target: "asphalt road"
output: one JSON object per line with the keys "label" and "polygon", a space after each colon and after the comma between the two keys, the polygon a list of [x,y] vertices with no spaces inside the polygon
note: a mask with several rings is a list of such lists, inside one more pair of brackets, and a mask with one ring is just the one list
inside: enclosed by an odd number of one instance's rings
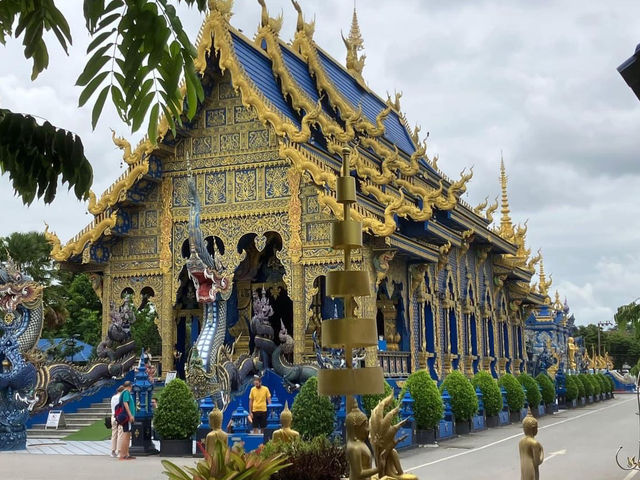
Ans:
{"label": "asphalt road", "polygon": [[[624,446],[622,457],[638,455],[638,421],[636,395],[619,395],[615,399],[591,405],[577,410],[567,411],[540,419],[540,430],[537,438],[545,448],[545,460],[540,469],[541,480],[640,480],[640,473],[620,471],[615,462],[615,454],[619,445]],[[463,436],[435,447],[414,449],[401,453],[404,468],[424,480],[485,480],[516,480],[520,478],[517,445],[523,433],[519,424]],[[130,462],[121,462],[105,456],[76,456],[20,454],[0,454],[0,480],[66,480],[78,478],[89,478],[93,480],[134,479],[155,480],[166,479],[158,457],[139,458]],[[185,458],[174,460],[178,465],[193,465],[194,459]]]}
{"label": "asphalt road", "polygon": [[[624,447],[620,456],[626,461],[627,456],[638,456],[638,429],[637,404],[635,395],[618,395],[615,399],[592,404],[576,410],[563,410],[556,414],[539,419],[539,432],[537,438],[545,449],[545,461],[540,467],[540,479],[618,480],[640,479],[640,473],[623,471],[615,464],[615,455],[619,445]],[[520,479],[518,449],[518,443],[522,436],[521,425],[512,425],[463,436],[453,440],[442,442],[437,448],[422,448],[402,453],[404,469],[423,479],[436,480],[485,480],[515,480]]]}

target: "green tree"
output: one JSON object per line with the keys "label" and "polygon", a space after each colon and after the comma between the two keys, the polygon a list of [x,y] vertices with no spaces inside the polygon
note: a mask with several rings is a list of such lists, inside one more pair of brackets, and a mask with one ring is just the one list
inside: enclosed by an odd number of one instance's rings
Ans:
{"label": "green tree", "polygon": [[475,374],[472,380],[473,387],[479,387],[483,395],[483,400],[486,416],[496,416],[503,409],[503,401],[501,391],[496,379],[489,373],[484,371],[480,371]]}
{"label": "green tree", "polygon": [[614,316],[614,320],[619,328],[623,330],[632,330],[635,336],[640,338],[640,303],[637,303],[638,299],[637,299],[628,304],[620,306]]}
{"label": "green tree", "polygon": [[525,386],[527,399],[529,406],[533,409],[540,405],[542,398],[538,384],[534,378],[528,374],[525,373],[518,375],[517,379],[524,388]]}
{"label": "green tree", "polygon": [[419,370],[410,374],[399,396],[401,400],[407,389],[414,400],[414,414],[417,429],[426,430],[435,428],[443,417],[444,413],[444,406],[442,398],[435,381],[430,376],[427,370]]}
{"label": "green tree", "polygon": [[446,388],[451,397],[451,408],[456,420],[469,420],[478,412],[478,399],[474,388],[468,378],[458,370],[454,370],[446,376],[444,381],[440,387],[441,394]]}
{"label": "green tree", "polygon": [[[195,114],[198,101],[203,101],[204,94],[193,63],[196,51],[183,27],[174,5],[181,1],[204,12],[207,7],[207,0],[83,0],[83,7],[86,29],[93,38],[87,49],[87,64],[75,83],[83,88],[78,100],[81,107],[93,97],[92,123],[95,127],[108,97],[123,121],[135,132],[146,122],[148,136],[153,144],[157,141],[157,126],[159,115],[164,112],[174,132],[176,122],[180,124],[186,95],[186,117],[191,120]],[[87,198],[92,181],[92,169],[84,154],[82,140],[72,133],[49,123],[38,124],[31,115],[0,109],[0,173],[8,172],[15,190],[28,205],[36,196],[50,202],[54,199],[59,178],[71,188],[79,199]],[[0,2],[0,42],[4,45],[9,37],[22,38],[25,57],[33,63],[32,81],[49,65],[49,41],[43,34],[50,31],[66,54],[72,43],[72,32],[66,19],[53,0],[8,0]],[[181,78],[185,78],[185,93],[178,87]]]}
{"label": "green tree", "polygon": [[524,405],[525,396],[521,386],[517,379],[511,374],[506,373],[499,380],[499,386],[504,387],[506,392],[507,403],[510,411],[519,411]]}
{"label": "green tree", "polygon": [[291,409],[293,416],[293,428],[299,431],[303,439],[310,440],[315,437],[320,436],[327,436],[331,434],[333,430],[334,418],[334,407],[328,396],[319,395],[317,390],[318,384],[316,377],[312,377],[305,382],[296,396]]}
{"label": "green tree", "polygon": [[143,348],[149,353],[153,355],[161,355],[162,341],[156,324],[157,314],[154,303],[148,302],[144,306],[136,311],[136,320],[131,327],[132,338],[135,340],[139,353]]}

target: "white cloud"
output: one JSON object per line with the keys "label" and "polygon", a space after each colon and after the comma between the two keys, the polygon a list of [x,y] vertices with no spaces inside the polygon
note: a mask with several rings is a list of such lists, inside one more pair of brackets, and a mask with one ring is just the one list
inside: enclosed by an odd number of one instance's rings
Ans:
{"label": "white cloud", "polygon": [[[475,176],[465,199],[474,204],[499,192],[498,173],[500,149],[504,151],[509,176],[512,216],[517,222],[529,218],[529,242],[534,250],[543,246],[546,272],[552,272],[561,296],[567,296],[579,323],[610,318],[617,306],[639,296],[640,261],[636,253],[640,231],[634,215],[639,210],[636,193],[640,172],[640,104],[614,68],[631,55],[640,38],[636,20],[640,15],[640,4],[630,0],[611,2],[586,2],[575,0],[559,2],[497,1],[458,2],[430,0],[378,1],[358,2],[358,13],[367,55],[364,76],[371,88],[383,96],[386,91],[404,91],[401,102],[410,122],[421,124],[423,133],[430,131],[429,152],[440,154],[440,167],[453,178],[464,167],[474,165]],[[24,60],[19,41],[2,48],[0,71],[0,106],[33,113],[80,134],[95,171],[95,190],[101,192],[120,173],[120,154],[111,143],[109,127],[127,133],[112,109],[107,108],[95,133],[90,131],[90,108],[76,109],[79,88],[72,87],[85,62],[84,50],[88,42],[76,0],[61,2],[74,34],[74,46],[68,59],[54,46],[51,50],[51,68],[34,83],[29,82],[30,65]],[[76,233],[88,220],[84,206],[62,191],[52,206],[21,207],[4,177],[0,181],[1,235],[15,230],[40,229],[44,219],[65,239]],[[335,0],[303,1],[306,19],[316,16],[316,41],[339,61],[345,58],[340,32],[350,30],[352,3]],[[232,23],[252,38],[260,19],[260,8],[254,0],[237,0]],[[289,0],[267,0],[271,15],[284,12],[283,39],[293,38],[296,16]],[[182,6],[183,22],[194,38],[200,27],[199,13]]]}

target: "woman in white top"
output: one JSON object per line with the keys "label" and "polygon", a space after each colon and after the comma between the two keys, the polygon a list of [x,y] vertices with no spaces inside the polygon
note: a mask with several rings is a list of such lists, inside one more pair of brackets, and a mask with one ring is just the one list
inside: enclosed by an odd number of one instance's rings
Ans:
{"label": "woman in white top", "polygon": [[117,448],[120,437],[122,433],[122,426],[118,425],[115,418],[115,410],[120,400],[120,395],[124,388],[121,384],[118,388],[115,394],[111,398],[111,428],[112,432],[111,439],[111,457],[117,458]]}

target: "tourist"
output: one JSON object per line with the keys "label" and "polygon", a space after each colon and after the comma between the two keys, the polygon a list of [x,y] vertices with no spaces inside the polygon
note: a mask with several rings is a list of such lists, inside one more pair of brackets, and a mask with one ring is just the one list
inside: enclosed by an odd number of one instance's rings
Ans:
{"label": "tourist", "polygon": [[111,398],[111,428],[112,432],[111,437],[111,457],[116,458],[118,450],[118,444],[120,437],[122,434],[122,426],[118,425],[115,416],[115,409],[119,402],[121,393],[125,388],[121,385],[114,394]]}
{"label": "tourist", "polygon": [[249,397],[249,403],[250,421],[252,422],[254,434],[263,433],[263,429],[266,428],[267,414],[267,406],[271,400],[271,396],[268,387],[262,385],[261,379],[257,374],[254,378],[254,387],[251,389]]}
{"label": "tourist", "polygon": [[131,393],[132,388],[132,384],[130,381],[126,381],[123,385],[124,390],[122,391],[121,397],[124,407],[130,419],[122,425],[122,433],[120,442],[119,455],[120,460],[130,460],[136,458],[129,455],[129,450],[132,426],[135,419],[135,402]]}

